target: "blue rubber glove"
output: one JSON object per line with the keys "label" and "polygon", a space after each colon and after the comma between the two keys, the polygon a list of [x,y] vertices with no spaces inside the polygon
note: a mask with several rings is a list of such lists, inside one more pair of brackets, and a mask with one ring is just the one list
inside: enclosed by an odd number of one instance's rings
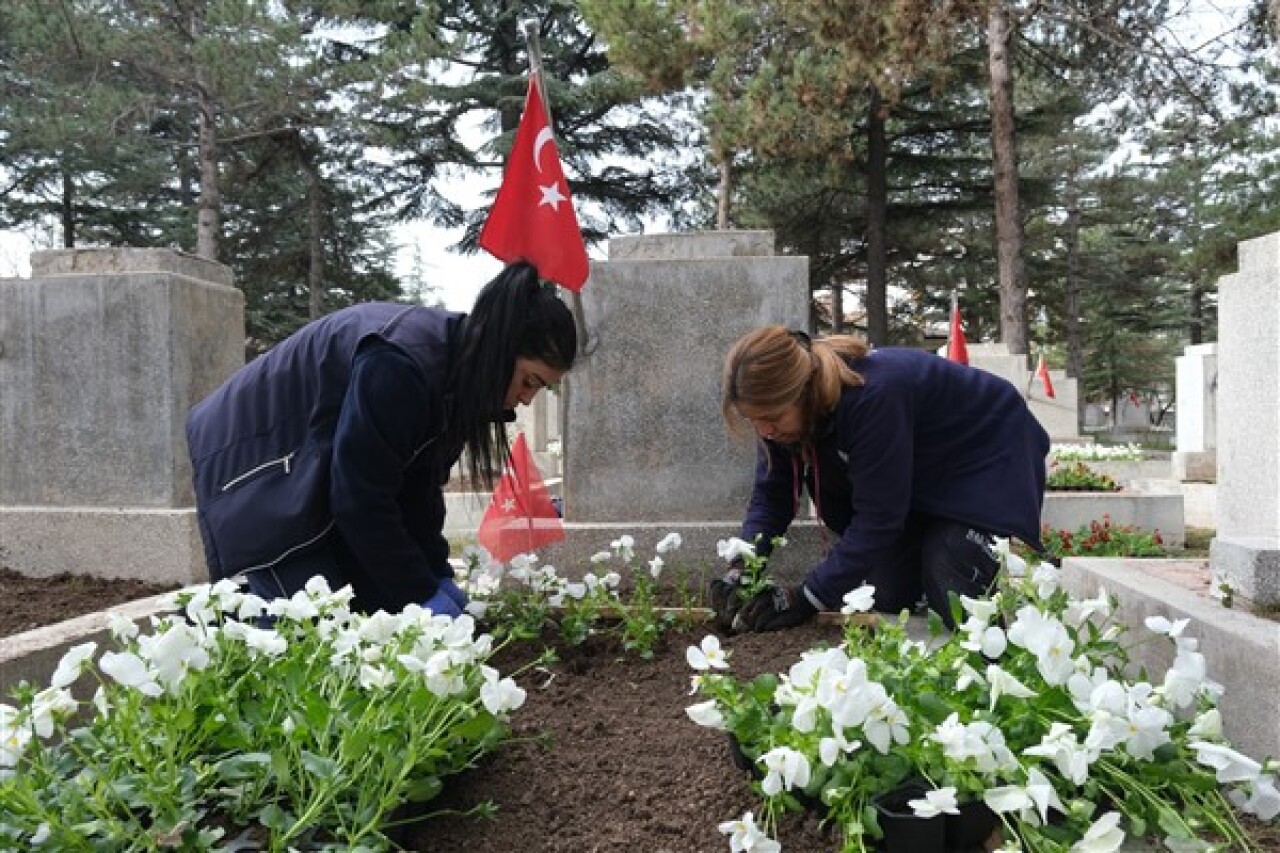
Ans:
{"label": "blue rubber glove", "polygon": [[469,602],[469,599],[465,592],[461,590],[453,579],[449,578],[442,578],[439,583],[439,589],[443,589],[451,599],[461,610],[465,610]]}
{"label": "blue rubber glove", "polygon": [[430,610],[436,615],[445,615],[453,618],[457,618],[462,615],[462,610],[466,602],[466,597],[451,580],[444,579],[440,581],[435,593],[423,603],[423,607]]}

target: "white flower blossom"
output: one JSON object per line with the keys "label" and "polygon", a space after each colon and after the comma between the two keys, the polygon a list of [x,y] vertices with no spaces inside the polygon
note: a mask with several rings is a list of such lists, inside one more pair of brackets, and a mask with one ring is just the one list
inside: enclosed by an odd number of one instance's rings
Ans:
{"label": "white flower blossom", "polygon": [[655,580],[659,579],[664,566],[664,562],[661,557],[655,556],[648,564],[650,576]]}
{"label": "white flower blossom", "polygon": [[777,747],[765,753],[757,761],[766,767],[766,774],[761,783],[761,789],[766,796],[773,796],[784,790],[788,791],[804,787],[809,783],[811,770],[807,757],[803,753],[788,747]]}
{"label": "white flower blossom", "polygon": [[483,683],[480,689],[481,702],[490,713],[497,717],[502,717],[519,708],[523,705],[527,695],[526,691],[518,686],[511,677],[501,677],[497,670],[488,666],[482,666]]}
{"label": "white flower blossom", "polygon": [[686,658],[690,667],[698,671],[707,671],[713,669],[727,669],[729,665],[726,654],[721,647],[720,641],[716,635],[707,634],[702,640],[699,646],[688,646],[686,653]]}
{"label": "white flower blossom", "polygon": [[1070,848],[1070,853],[1113,853],[1121,848],[1125,838],[1125,833],[1118,826],[1121,815],[1116,810],[1105,813],[1092,824],[1083,837]]}
{"label": "white flower blossom", "polygon": [[1204,741],[1192,741],[1188,745],[1196,751],[1197,762],[1215,769],[1217,781],[1224,784],[1239,782],[1253,782],[1260,777],[1262,770],[1261,764],[1253,759],[1227,746]]}
{"label": "white flower blossom", "polygon": [[945,787],[938,789],[933,789],[925,792],[924,798],[909,800],[908,804],[916,816],[923,818],[930,818],[945,814],[959,814],[958,804],[955,787]]}
{"label": "white flower blossom", "polygon": [[857,613],[867,612],[872,609],[874,602],[875,586],[863,584],[857,588],[845,594],[843,598],[843,605],[840,612],[846,615],[851,615]]}
{"label": "white flower blossom", "polygon": [[762,829],[755,824],[752,812],[748,811],[738,820],[723,822],[718,825],[719,832],[730,836],[730,853],[780,853],[781,845],[767,836]]}
{"label": "white flower blossom", "polygon": [[72,647],[61,658],[50,680],[50,687],[57,689],[68,687],[76,681],[85,669],[85,665],[96,651],[97,647],[97,642],[86,642]]}
{"label": "white flower blossom", "polygon": [[756,554],[756,549],[752,544],[736,537],[725,540],[718,540],[717,545],[717,555],[728,563],[740,558],[753,558]]}
{"label": "white flower blossom", "polygon": [[669,533],[660,540],[654,548],[660,554],[665,554],[671,551],[678,549],[682,546],[682,538],[679,533],[674,531]]}
{"label": "white flower blossom", "polygon": [[1276,780],[1269,776],[1260,776],[1249,783],[1247,796],[1243,790],[1234,790],[1229,793],[1229,798],[1240,809],[1259,818],[1262,822],[1270,822],[1280,815],[1280,791],[1277,787]]}
{"label": "white flower blossom", "polygon": [[714,700],[710,700],[689,706],[685,710],[688,717],[696,724],[704,727],[725,730],[726,725],[722,714]]}

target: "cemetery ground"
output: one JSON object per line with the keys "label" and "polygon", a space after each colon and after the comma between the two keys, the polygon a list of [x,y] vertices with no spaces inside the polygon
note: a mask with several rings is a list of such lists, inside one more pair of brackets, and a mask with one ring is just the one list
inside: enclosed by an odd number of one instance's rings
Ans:
{"label": "cemetery ground", "polygon": [[[699,625],[669,631],[648,661],[622,650],[615,635],[601,634],[578,646],[564,646],[549,635],[545,643],[556,649],[558,660],[528,670],[519,680],[528,693],[524,706],[512,717],[512,738],[473,768],[449,780],[441,796],[427,804],[429,819],[403,826],[395,837],[409,851],[545,851],[555,853],[641,849],[673,853],[725,850],[728,842],[716,826],[758,806],[746,775],[732,764],[724,734],[692,723],[683,710],[698,699],[690,695],[690,671],[683,652],[708,632]],[[34,580],[0,569],[0,637],[159,592],[164,588],[138,582],[67,576]],[[813,624],[789,631],[724,638],[734,673],[743,677],[786,670],[807,648],[839,642],[839,628]],[[788,815],[779,825],[777,838],[788,853],[814,853],[837,850],[837,838],[811,813]],[[1280,826],[1241,820],[1259,850],[1280,853]],[[494,663],[505,673],[527,664],[543,645],[534,642],[505,649]]]}

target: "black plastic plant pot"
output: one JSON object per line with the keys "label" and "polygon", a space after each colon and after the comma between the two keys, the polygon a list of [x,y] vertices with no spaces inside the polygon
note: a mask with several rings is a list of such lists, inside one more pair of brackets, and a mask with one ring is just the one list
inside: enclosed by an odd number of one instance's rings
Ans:
{"label": "black plastic plant pot", "polygon": [[1000,824],[1000,818],[982,801],[969,801],[959,804],[959,815],[945,814],[945,839],[947,848],[951,850],[975,850],[986,849],[986,843]]}
{"label": "black plastic plant pot", "polygon": [[741,747],[741,744],[733,733],[729,732],[727,735],[729,740],[730,754],[731,759],[735,767],[744,772],[746,772],[757,778],[761,778],[762,775],[759,768],[746,756]]}
{"label": "black plastic plant pot", "polygon": [[927,817],[916,816],[908,801],[922,798],[928,789],[924,784],[907,783],[875,799],[874,803],[879,824],[883,834],[883,850],[887,853],[945,853],[947,846],[947,825],[942,815]]}

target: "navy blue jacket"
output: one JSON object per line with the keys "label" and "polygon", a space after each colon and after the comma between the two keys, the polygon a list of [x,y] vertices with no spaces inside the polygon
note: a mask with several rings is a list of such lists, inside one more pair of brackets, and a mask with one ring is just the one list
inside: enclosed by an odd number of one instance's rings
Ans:
{"label": "navy blue jacket", "polygon": [[311,323],[241,369],[189,412],[187,431],[201,531],[211,576],[217,580],[321,551],[354,586],[361,608],[398,610],[410,602],[423,602],[435,591],[440,577],[452,576],[443,529],[445,512],[442,488],[461,451],[460,442],[448,447],[442,437],[450,395],[446,383],[464,315],[414,306],[373,303],[348,308]]}
{"label": "navy blue jacket", "polygon": [[817,426],[813,440],[816,465],[805,466],[797,449],[762,440],[752,496],[742,529],[742,538],[750,542],[760,533],[764,543],[785,532],[795,515],[801,483],[813,496],[823,523],[841,537],[826,557],[810,571],[805,584],[823,602],[833,608],[895,547],[903,533],[908,515],[917,513],[960,522],[1001,536],[1014,536],[1040,550],[1040,513],[1044,495],[1049,438],[1016,388],[1002,377],[915,349],[883,348],[851,363],[866,384],[844,389],[832,416]]}

